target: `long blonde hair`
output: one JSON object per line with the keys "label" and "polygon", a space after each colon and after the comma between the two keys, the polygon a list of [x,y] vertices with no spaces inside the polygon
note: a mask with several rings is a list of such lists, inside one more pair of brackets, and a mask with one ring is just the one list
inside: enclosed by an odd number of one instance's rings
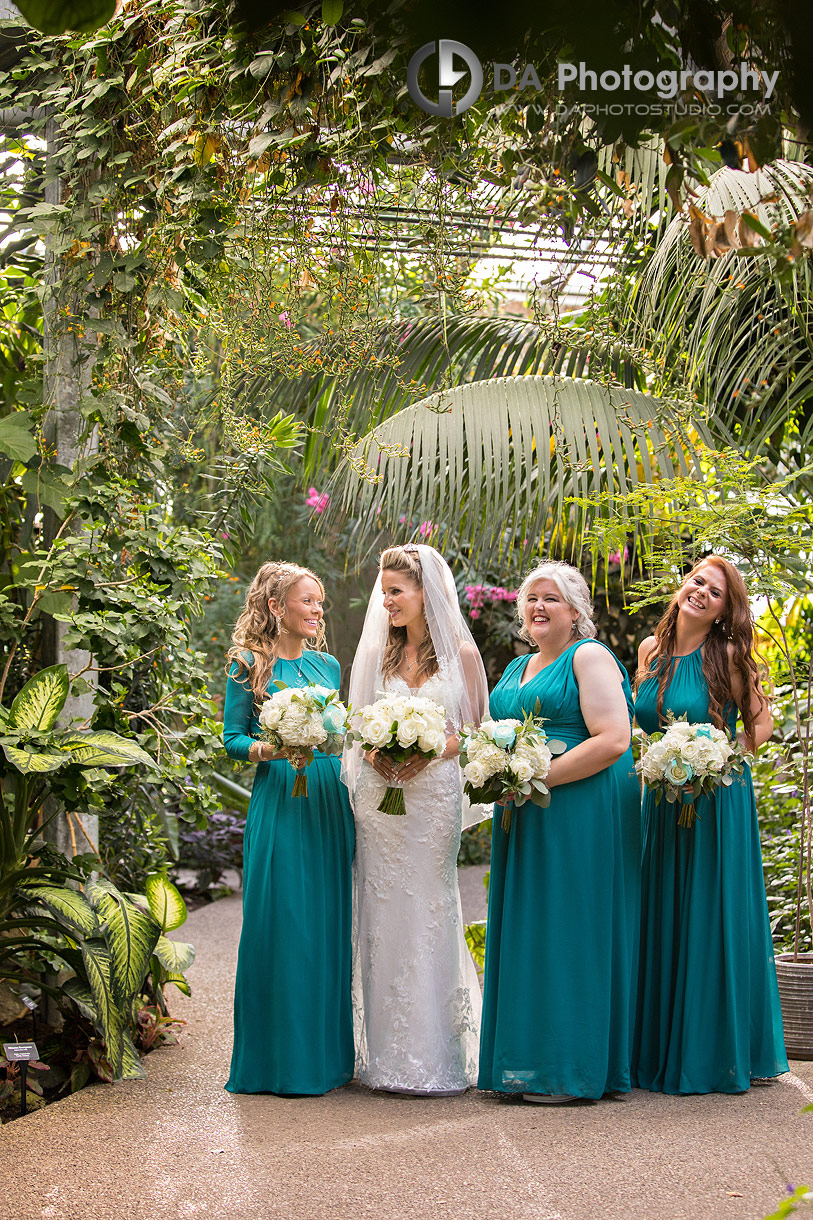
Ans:
{"label": "long blonde hair", "polygon": [[[382,552],[379,563],[380,573],[388,570],[402,573],[419,588],[423,589],[423,578],[419,553],[416,548],[408,546],[393,546]],[[391,621],[388,626],[388,634],[381,665],[382,678],[386,679],[393,676],[400,668],[403,659],[407,641],[406,627],[393,626]],[[419,679],[423,675],[430,676],[438,671],[438,662],[428,625],[424,618],[424,635],[418,647],[416,658],[417,666],[415,678]]]}
{"label": "long blonde hair", "polygon": [[[246,593],[245,606],[236,623],[232,636],[232,645],[227,652],[226,673],[231,673],[234,665],[238,667],[233,676],[244,683],[248,682],[258,705],[265,698],[273,667],[277,657],[280,634],[276,616],[271,612],[268,603],[271,598],[278,600],[281,618],[284,613],[287,597],[294,585],[303,577],[311,577],[316,581],[324,598],[324,587],[320,579],[310,569],[288,562],[270,561],[261,566]],[[306,641],[304,646],[320,650],[325,647],[325,633],[324,622],[320,620],[316,639],[313,645]]]}

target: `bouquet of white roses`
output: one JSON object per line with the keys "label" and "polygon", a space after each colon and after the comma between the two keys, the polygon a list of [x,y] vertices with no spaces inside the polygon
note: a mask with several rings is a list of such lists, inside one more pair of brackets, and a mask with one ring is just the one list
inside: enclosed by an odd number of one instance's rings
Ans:
{"label": "bouquet of white roses", "polygon": [[[415,756],[434,758],[442,754],[446,744],[446,713],[443,707],[430,699],[414,696],[385,696],[353,713],[353,727],[347,737],[359,742],[365,751],[377,750],[399,764]],[[388,786],[378,810],[393,815],[404,815],[406,811],[403,792],[401,786]]]}
{"label": "bouquet of white roses", "polygon": [[562,753],[567,748],[563,742],[548,739],[542,727],[542,717],[527,716],[524,722],[516,719],[484,720],[479,727],[465,726],[459,756],[464,776],[464,792],[477,804],[504,803],[502,826],[507,832],[510,828],[511,812],[508,800],[518,807],[529,801],[538,806],[545,807],[550,804],[550,793],[545,783],[554,754]]}
{"label": "bouquet of white roses", "polygon": [[323,753],[336,754],[341,752],[348,725],[348,710],[340,701],[338,691],[316,684],[300,687],[289,687],[281,682],[274,682],[278,690],[263,702],[259,712],[259,722],[263,731],[261,739],[272,744],[276,752],[284,755],[297,773],[292,790],[292,797],[308,796],[306,768],[313,760],[314,749],[318,747]]}
{"label": "bouquet of white roses", "polygon": [[[744,766],[744,752],[738,741],[730,739],[726,732],[708,723],[688,723],[686,719],[670,717],[671,722],[663,733],[652,733],[648,745],[636,767],[656,799],[681,806],[677,824],[688,827],[692,825],[696,817],[695,801],[698,796],[711,794],[719,786],[730,786],[735,774],[741,774]],[[683,803],[688,790],[693,795],[690,802]]]}

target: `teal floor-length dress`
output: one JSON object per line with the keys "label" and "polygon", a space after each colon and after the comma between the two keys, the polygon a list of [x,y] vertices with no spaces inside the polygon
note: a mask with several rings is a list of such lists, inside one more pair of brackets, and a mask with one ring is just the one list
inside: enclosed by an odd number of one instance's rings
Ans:
{"label": "teal floor-length dress", "polygon": [[[513,810],[510,831],[501,829],[501,808],[495,807],[487,930],[479,1088],[504,1092],[563,1094],[599,1099],[607,1091],[629,1091],[631,983],[630,964],[635,951],[639,861],[638,854],[640,801],[630,750],[617,763],[586,779],[554,787],[548,809],[528,804]],[[582,639],[566,648],[560,656],[521,686],[529,655],[512,660],[489,699],[493,718],[521,718],[540,709],[548,736],[564,741],[570,749],[588,738],[572,663]],[[626,673],[618,663],[631,713],[631,697]]]}
{"label": "teal floor-length dress", "polygon": [[[787,1070],[780,1006],[763,877],[757,815],[749,767],[741,777],[696,802],[697,818],[690,827],[679,827],[676,809],[645,792],[643,812],[642,908],[639,1002],[633,1061],[633,1081],[643,1088],[673,1094],[746,1091],[752,1078],[772,1077]],[[663,700],[664,714],[686,715],[690,723],[710,722],[708,690],[699,649],[676,660]],[[646,732],[658,731],[657,681],[649,677],[640,687],[635,704],[637,721]],[[732,711],[727,727],[734,734],[737,713]]]}
{"label": "teal floor-length dress", "polygon": [[[317,752],[307,771],[308,797],[291,797],[295,773],[286,760],[258,764],[247,816],[244,844],[243,926],[240,941],[234,1003],[234,1047],[227,1089],[233,1093],[322,1094],[351,1080],[354,1070],[351,985],[352,951],[352,865],[355,826],[346,791],[339,778],[340,760]],[[224,745],[230,758],[247,760],[249,748],[260,733],[252,691],[232,674],[228,680],[224,721]],[[328,654],[305,650],[300,660],[277,659],[271,678],[295,687],[314,683],[338,689],[340,674],[339,662]]]}

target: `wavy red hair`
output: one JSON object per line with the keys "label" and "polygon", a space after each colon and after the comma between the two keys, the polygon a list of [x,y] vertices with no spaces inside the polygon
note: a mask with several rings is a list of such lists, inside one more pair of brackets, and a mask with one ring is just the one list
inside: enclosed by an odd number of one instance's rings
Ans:
{"label": "wavy red hair", "polygon": [[[731,669],[735,671],[742,683],[743,699],[739,707],[746,739],[753,749],[756,717],[767,701],[761,692],[760,675],[754,643],[753,622],[745,583],[739,570],[728,560],[719,555],[712,554],[703,557],[695,563],[681,585],[704,563],[711,563],[725,575],[727,592],[723,620],[712,626],[704,642],[702,656],[702,667],[709,691],[709,712],[715,727],[726,729],[725,712],[736,703],[731,685]],[[655,646],[636,675],[636,687],[649,677],[658,680],[657,709],[660,721],[664,724],[663,703],[666,689],[673,670],[678,608],[676,591],[655,630]],[[758,705],[754,707],[753,693],[756,688]]]}

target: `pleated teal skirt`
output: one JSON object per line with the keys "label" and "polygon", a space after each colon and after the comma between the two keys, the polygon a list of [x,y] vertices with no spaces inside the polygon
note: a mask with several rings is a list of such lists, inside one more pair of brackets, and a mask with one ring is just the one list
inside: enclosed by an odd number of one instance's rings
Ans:
{"label": "pleated teal skirt", "polygon": [[353,820],[345,790],[339,779],[339,758],[317,755],[308,771],[308,797],[290,797],[294,773],[286,761],[259,765],[247,818],[244,847],[244,899],[234,1003],[234,1047],[227,1089],[234,1093],[319,1094],[350,1082],[355,1068],[351,999],[351,874],[354,840]]}
{"label": "pleated teal skirt", "polygon": [[[638,1005],[633,1060],[633,1082],[643,1088],[673,1094],[745,1092],[753,1078],[773,1077],[787,1070],[780,1005],[763,877],[756,805],[749,767],[732,785],[696,802],[698,817],[690,827],[679,827],[675,806],[657,802],[645,791],[643,814],[642,909]],[[708,688],[703,675],[701,651],[678,658],[664,698],[664,707],[695,722],[708,721]],[[650,679],[641,685],[635,712],[646,732],[657,728],[656,683]]]}
{"label": "pleated teal skirt", "polygon": [[[495,808],[487,929],[479,1088],[504,1092],[563,1094],[596,1099],[609,1091],[629,1091],[631,957],[638,914],[638,790],[634,783],[629,750],[621,761],[593,776],[554,788],[548,809],[528,804],[513,812],[509,833],[501,829],[501,808]],[[589,735],[580,712],[578,687],[571,666],[576,644],[523,686],[520,681],[529,658],[518,657],[508,668],[489,699],[493,717],[520,717],[535,711],[538,698],[548,734],[574,747]]]}

